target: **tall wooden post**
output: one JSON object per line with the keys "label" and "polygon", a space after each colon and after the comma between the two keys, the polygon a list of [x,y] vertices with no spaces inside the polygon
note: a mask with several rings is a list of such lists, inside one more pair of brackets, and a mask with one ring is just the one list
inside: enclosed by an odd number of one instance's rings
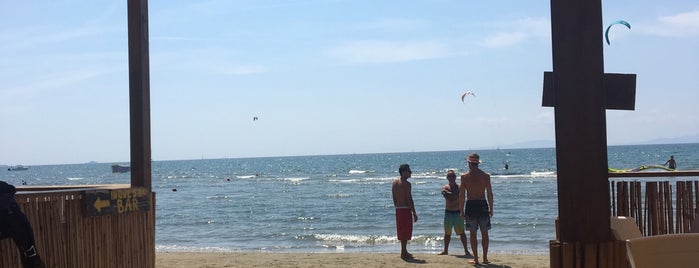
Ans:
{"label": "tall wooden post", "polygon": [[605,106],[605,94],[603,84],[604,67],[603,69],[602,13],[600,0],[551,0],[551,13],[554,97],[559,211],[559,223],[560,241],[565,242],[599,243],[610,239],[608,173]]}
{"label": "tall wooden post", "polygon": [[148,15],[148,0],[128,0],[127,6],[128,18],[128,42],[129,64],[130,129],[131,187],[144,187],[148,189],[152,189],[151,166],[151,146],[150,123],[150,94],[149,69]]}

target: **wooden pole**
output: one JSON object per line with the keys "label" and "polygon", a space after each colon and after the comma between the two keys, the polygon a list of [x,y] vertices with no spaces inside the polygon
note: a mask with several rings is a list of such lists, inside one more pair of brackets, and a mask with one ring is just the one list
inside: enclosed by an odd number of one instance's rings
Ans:
{"label": "wooden pole", "polygon": [[148,14],[147,4],[147,0],[128,0],[127,8],[128,12],[128,35],[129,69],[130,123],[130,134],[131,140],[130,144],[131,154],[131,187],[144,187],[150,190],[152,188],[151,167],[151,144],[150,121],[150,95],[149,72]]}
{"label": "wooden pole", "polygon": [[558,177],[560,233],[562,241],[591,242],[604,242],[610,239],[610,222],[607,153],[605,95],[603,84],[602,9],[600,0],[551,0],[551,14],[554,94],[557,167]]}

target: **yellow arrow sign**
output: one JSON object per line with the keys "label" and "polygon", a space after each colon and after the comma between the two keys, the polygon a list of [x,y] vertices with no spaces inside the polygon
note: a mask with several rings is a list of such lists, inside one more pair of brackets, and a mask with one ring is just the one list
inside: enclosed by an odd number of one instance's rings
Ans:
{"label": "yellow arrow sign", "polygon": [[109,207],[111,206],[110,200],[102,200],[99,196],[95,201],[93,205],[95,209],[99,212],[101,212],[101,209]]}

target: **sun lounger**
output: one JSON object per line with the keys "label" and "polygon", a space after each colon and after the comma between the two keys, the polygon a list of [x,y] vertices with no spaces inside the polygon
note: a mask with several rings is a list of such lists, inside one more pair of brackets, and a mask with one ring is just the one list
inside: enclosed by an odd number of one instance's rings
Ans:
{"label": "sun lounger", "polygon": [[644,237],[643,236],[639,228],[636,224],[635,219],[631,217],[617,216],[611,216],[610,219],[610,226],[615,239],[616,240],[626,240],[635,238]]}
{"label": "sun lounger", "polygon": [[663,267],[697,267],[699,264],[699,234],[695,233],[687,233],[683,234],[674,234],[650,236],[630,239],[626,241],[627,255],[632,268]]}

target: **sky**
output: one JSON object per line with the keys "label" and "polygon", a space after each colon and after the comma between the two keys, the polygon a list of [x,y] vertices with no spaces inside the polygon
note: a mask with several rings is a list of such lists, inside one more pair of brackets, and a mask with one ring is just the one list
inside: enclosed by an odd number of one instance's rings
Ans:
{"label": "sky", "polygon": [[[541,106],[544,71],[552,71],[550,12],[550,0],[506,1],[435,0],[431,1],[295,0],[280,1],[244,0],[150,0],[149,20],[152,160],[167,160],[454,150],[501,148],[533,141],[555,141],[553,108]],[[0,122],[0,165],[40,165],[97,162],[128,162],[130,158],[126,1],[88,0],[29,1],[0,2]],[[618,24],[610,30],[610,45],[604,44],[604,72],[637,74],[635,111],[607,110],[607,139],[609,144],[635,144],[662,138],[699,137],[699,3],[695,0],[661,1],[602,1],[603,19],[600,35],[613,20],[622,19],[632,24],[630,30]],[[467,91],[475,93],[462,102],[461,94]]]}

